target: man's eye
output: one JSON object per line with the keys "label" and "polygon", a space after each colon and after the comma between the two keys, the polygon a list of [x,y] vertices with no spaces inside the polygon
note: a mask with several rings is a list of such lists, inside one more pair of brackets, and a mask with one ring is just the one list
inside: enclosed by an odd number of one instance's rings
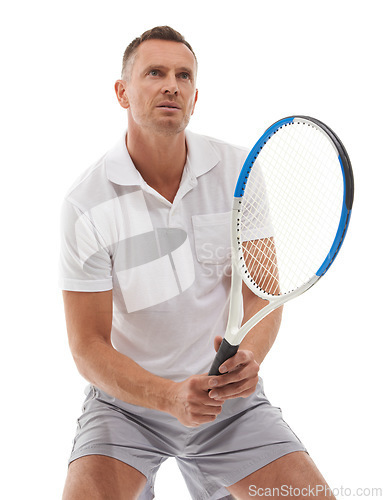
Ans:
{"label": "man's eye", "polygon": [[159,71],[157,70],[152,70],[148,73],[152,76],[157,76],[159,75]]}
{"label": "man's eye", "polygon": [[182,72],[184,73],[181,73],[180,77],[182,78],[180,79],[190,79],[190,74],[186,72]]}

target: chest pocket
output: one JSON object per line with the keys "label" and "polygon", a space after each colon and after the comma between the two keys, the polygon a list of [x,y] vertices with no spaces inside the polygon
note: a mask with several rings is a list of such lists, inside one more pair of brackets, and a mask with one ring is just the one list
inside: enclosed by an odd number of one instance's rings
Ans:
{"label": "chest pocket", "polygon": [[195,240],[195,249],[198,262],[205,264],[211,264],[215,265],[224,264],[228,262],[231,256],[231,243],[230,234],[231,212],[223,213],[199,215],[192,216],[192,220]]}

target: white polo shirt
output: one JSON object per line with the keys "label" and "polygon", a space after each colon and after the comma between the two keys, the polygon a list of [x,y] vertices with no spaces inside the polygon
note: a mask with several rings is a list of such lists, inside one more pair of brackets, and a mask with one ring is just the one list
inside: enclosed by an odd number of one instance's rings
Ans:
{"label": "white polo shirt", "polygon": [[71,189],[65,199],[62,212],[62,237],[60,267],[60,287],[65,290],[88,292],[113,290],[113,306],[112,341],[114,347],[154,374],[177,381],[182,380],[193,374],[207,372],[214,356],[213,339],[218,334],[223,336],[227,320],[230,283],[230,215],[235,183],[248,151],[217,140],[186,131],[188,155],[179,189],[172,204],[147,184],[136,169],[127,150],[124,135],[115,147],[84,173]]}

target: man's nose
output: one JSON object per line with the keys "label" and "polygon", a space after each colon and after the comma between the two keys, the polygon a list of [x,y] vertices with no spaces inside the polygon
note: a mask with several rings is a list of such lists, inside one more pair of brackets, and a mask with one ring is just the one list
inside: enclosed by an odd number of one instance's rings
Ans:
{"label": "man's nose", "polygon": [[162,91],[165,94],[172,94],[177,95],[179,91],[178,87],[178,83],[176,77],[174,76],[169,76],[164,84]]}

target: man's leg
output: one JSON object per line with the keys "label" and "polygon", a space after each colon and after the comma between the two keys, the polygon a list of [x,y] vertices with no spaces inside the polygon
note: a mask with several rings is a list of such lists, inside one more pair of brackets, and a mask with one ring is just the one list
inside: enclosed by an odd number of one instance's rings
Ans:
{"label": "man's leg", "polygon": [[100,455],[90,455],[79,458],[70,464],[63,494],[63,500],[133,500],[137,499],[144,488],[146,483],[146,478],[142,473],[130,466],[116,459]]}
{"label": "man's leg", "polygon": [[[299,451],[288,454],[283,456],[251,474],[233,485],[227,488],[236,499],[241,500],[260,497],[287,498],[300,499],[315,498],[322,499],[327,498],[335,499],[323,477],[307,453]],[[274,495],[268,494],[273,488],[277,488]]]}

